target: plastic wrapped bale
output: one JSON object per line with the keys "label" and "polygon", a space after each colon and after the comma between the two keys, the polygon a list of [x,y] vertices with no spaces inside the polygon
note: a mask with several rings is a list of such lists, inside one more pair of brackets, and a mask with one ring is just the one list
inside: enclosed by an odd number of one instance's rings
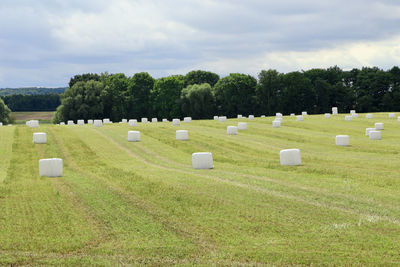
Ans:
{"label": "plastic wrapped bale", "polygon": [[191,117],[184,117],[184,123],[190,123],[192,119]]}
{"label": "plastic wrapped bale", "polygon": [[250,120],[254,120],[254,115],[249,115],[248,118]]}
{"label": "plastic wrapped bale", "polygon": [[372,119],[373,117],[373,115],[371,114],[366,114],[366,118],[368,119]]}
{"label": "plastic wrapped bale", "polygon": [[60,122],[60,125],[65,125],[65,122]]}
{"label": "plastic wrapped bale", "polygon": [[39,175],[41,176],[54,177],[58,177],[62,176],[63,172],[63,160],[59,158],[49,158],[47,159],[40,159],[39,162]]}
{"label": "plastic wrapped bale", "polygon": [[123,123],[127,123],[127,119],[122,119],[121,122]]}
{"label": "plastic wrapped bale", "polygon": [[307,112],[308,111],[303,111],[302,114],[304,116],[308,115]]}
{"label": "plastic wrapped bale", "polygon": [[299,121],[303,121],[303,115],[298,115],[297,117],[296,115],[296,120]]}
{"label": "plastic wrapped bale", "polygon": [[180,124],[180,119],[175,118],[175,119],[172,120],[172,125],[177,126],[181,125]]}
{"label": "plastic wrapped bale", "polygon": [[381,140],[381,131],[371,131],[370,130],[369,135],[370,140]]}
{"label": "plastic wrapped bale", "polygon": [[197,152],[192,154],[192,167],[195,169],[212,169],[213,167],[213,160],[212,153],[210,152]]}
{"label": "plastic wrapped bale", "polygon": [[219,120],[219,117],[218,116],[214,116],[213,119],[214,120]]}
{"label": "plastic wrapped bale", "polygon": [[299,149],[286,149],[280,151],[280,162],[282,166],[294,166],[301,165],[301,154]]}
{"label": "plastic wrapped bale", "polygon": [[177,130],[176,133],[176,140],[188,140],[188,130]]}
{"label": "plastic wrapped bale", "polygon": [[46,144],[47,142],[47,138],[46,133],[40,132],[36,133],[33,133],[33,142],[36,144]]}
{"label": "plastic wrapped bale", "polygon": [[146,118],[141,118],[141,123],[148,123],[148,119]]}
{"label": "plastic wrapped bale", "polygon": [[164,118],[163,117],[162,122],[168,122],[168,119]]}
{"label": "plastic wrapped bale", "polygon": [[354,110],[350,110],[350,114],[356,113],[356,111]]}
{"label": "plastic wrapped bale", "polygon": [[325,113],[324,116],[326,118],[331,118],[331,114],[329,113]]}
{"label": "plastic wrapped bale", "polygon": [[130,119],[128,122],[129,126],[137,126],[137,120],[135,119]]}
{"label": "plastic wrapped bale", "polygon": [[238,133],[238,127],[236,126],[227,126],[227,134],[230,135],[237,135]]}
{"label": "plastic wrapped bale", "polygon": [[281,124],[281,121],[279,120],[276,120],[272,121],[272,127],[275,128],[280,128]]}
{"label": "plastic wrapped bale", "polygon": [[374,128],[366,128],[365,135],[368,136],[369,136],[369,132],[372,131],[376,131],[376,129]]}
{"label": "plastic wrapped bale", "polygon": [[138,131],[128,131],[128,141],[131,142],[136,142],[140,141],[140,132]]}
{"label": "plastic wrapped bale", "polygon": [[37,120],[31,120],[30,119],[29,124],[28,126],[34,128],[40,127],[39,126],[39,121]]}
{"label": "plastic wrapped bale", "polygon": [[157,123],[158,121],[158,119],[156,118],[152,118],[151,121],[153,123]]}
{"label": "plastic wrapped bale", "polygon": [[238,114],[237,117],[239,119],[241,119],[243,116],[240,114]]}
{"label": "plastic wrapped bale", "polygon": [[375,123],[375,129],[378,130],[384,130],[384,123]]}
{"label": "plastic wrapped bale", "polygon": [[238,127],[237,125],[238,129],[239,130],[246,130],[247,128],[247,123],[245,122],[238,122]]}
{"label": "plastic wrapped bale", "polygon": [[390,113],[388,114],[389,118],[395,118],[395,113]]}
{"label": "plastic wrapped bale", "polygon": [[261,118],[265,118],[266,116],[265,115],[261,115]]}
{"label": "plastic wrapped bale", "polygon": [[86,122],[89,124],[93,124],[93,120],[91,119],[90,119]]}
{"label": "plastic wrapped bale", "polygon": [[93,125],[95,127],[101,127],[103,123],[102,124],[102,120],[94,120]]}
{"label": "plastic wrapped bale", "polygon": [[349,146],[349,136],[347,135],[337,135],[336,138],[336,145],[339,146]]}
{"label": "plastic wrapped bale", "polygon": [[0,127],[4,126],[3,125],[2,121],[1,123],[0,121]]}
{"label": "plastic wrapped bale", "polygon": [[357,113],[353,113],[350,115],[354,118],[358,118],[358,114]]}
{"label": "plastic wrapped bale", "polygon": [[398,122],[400,122],[400,115],[397,119]]}
{"label": "plastic wrapped bale", "polygon": [[111,123],[109,118],[104,118],[103,121],[104,124],[110,124]]}
{"label": "plastic wrapped bale", "polygon": [[332,107],[332,115],[337,115],[338,113],[338,108],[336,107]]}
{"label": "plastic wrapped bale", "polygon": [[345,121],[351,121],[352,120],[352,116],[350,115],[346,115],[345,117]]}
{"label": "plastic wrapped bale", "polygon": [[295,113],[290,113],[290,116],[294,117],[295,115]]}
{"label": "plastic wrapped bale", "polygon": [[74,122],[72,120],[68,120],[67,123],[67,125],[72,126],[70,125],[74,125]]}
{"label": "plastic wrapped bale", "polygon": [[276,118],[282,118],[283,116],[283,114],[281,113],[276,113]]}
{"label": "plastic wrapped bale", "polygon": [[224,122],[228,119],[227,118],[226,116],[221,116],[219,117],[218,118],[219,122]]}
{"label": "plastic wrapped bale", "polygon": [[77,124],[81,126],[82,125],[84,125],[84,120],[79,120],[78,119]]}

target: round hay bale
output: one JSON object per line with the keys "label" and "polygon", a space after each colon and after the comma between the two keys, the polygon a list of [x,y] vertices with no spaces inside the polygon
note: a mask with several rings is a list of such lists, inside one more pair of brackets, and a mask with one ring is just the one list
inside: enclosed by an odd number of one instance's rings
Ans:
{"label": "round hay bale", "polygon": [[214,116],[213,119],[214,120],[219,120],[219,117],[218,116]]}
{"label": "round hay bale", "polygon": [[280,151],[280,162],[282,166],[294,166],[301,165],[301,154],[299,149],[286,149]]}
{"label": "round hay bale", "polygon": [[39,121],[37,120],[30,120],[26,122],[26,125],[32,128],[36,128],[39,127]]}
{"label": "round hay bale", "polygon": [[304,116],[308,115],[307,112],[308,111],[303,111],[302,114]]}
{"label": "round hay bale", "polygon": [[352,120],[352,116],[350,115],[346,115],[345,117],[345,121],[351,121]]}
{"label": "round hay bale", "polygon": [[290,116],[293,117],[295,116],[295,113],[290,113]]}
{"label": "round hay bale", "polygon": [[222,116],[218,117],[219,122],[226,122],[227,118],[226,116]]}
{"label": "round hay bale", "polygon": [[298,115],[297,117],[296,115],[296,120],[299,121],[303,121],[303,115]]}
{"label": "round hay bale", "polygon": [[272,121],[272,127],[275,128],[280,128],[281,126],[281,121],[277,120],[273,120],[275,121]]}
{"label": "round hay bale", "polygon": [[103,123],[102,124],[102,120],[94,120],[93,125],[95,127],[101,127]]}
{"label": "round hay bale", "polygon": [[283,116],[283,114],[281,113],[276,113],[276,118],[282,118]]}
{"label": "round hay bale", "polygon": [[247,128],[247,123],[245,122],[238,122],[238,127],[237,125],[238,130],[246,130]]}
{"label": "round hay bale", "polygon": [[243,116],[240,114],[238,114],[237,117],[239,119],[241,119]]}
{"label": "round hay bale", "polygon": [[128,124],[129,126],[133,126],[131,127],[137,126],[137,124],[138,124],[136,119],[129,119]]}
{"label": "round hay bale", "polygon": [[123,123],[127,123],[127,119],[122,119],[121,122]]}
{"label": "round hay bale", "polygon": [[236,135],[238,134],[238,130],[237,126],[227,126],[227,134],[230,135]]}
{"label": "round hay bale", "polygon": [[143,124],[148,123],[148,119],[146,118],[141,118],[141,123],[145,123]]}
{"label": "round hay bale", "polygon": [[357,112],[354,110],[350,110],[350,114],[353,114]]}
{"label": "round hay bale", "polygon": [[103,120],[103,124],[110,124],[111,122],[109,118],[104,118]]}
{"label": "round hay bale", "polygon": [[370,140],[381,140],[381,131],[371,131],[370,130],[369,135]]}
{"label": "round hay bale", "polygon": [[158,119],[156,118],[152,118],[151,121],[153,123],[157,123],[158,121]]}
{"label": "round hay bale", "polygon": [[188,140],[188,130],[177,130],[176,133],[176,140],[181,140],[183,141]]}
{"label": "round hay bale", "polygon": [[54,177],[58,177],[62,176],[63,172],[63,160],[59,158],[49,158],[47,159],[40,159],[39,162],[39,175],[41,176]]}
{"label": "round hay bale", "polygon": [[336,145],[339,146],[349,146],[349,136],[347,135],[337,135],[336,138]]}
{"label": "round hay bale", "polygon": [[389,118],[395,118],[395,113],[390,113],[388,114]]}
{"label": "round hay bale", "polygon": [[375,129],[378,130],[384,130],[384,123],[375,123]]}
{"label": "round hay bale", "polygon": [[73,120],[68,120],[67,123],[67,125],[71,126],[75,124],[74,123]]}
{"label": "round hay bale", "polygon": [[175,118],[175,119],[172,120],[172,125],[177,126],[181,125],[180,124],[180,119]]}
{"label": "round hay bale", "polygon": [[324,116],[326,118],[331,118],[331,114],[329,113],[325,113]]}
{"label": "round hay bale", "polygon": [[46,144],[47,142],[47,137],[46,133],[40,132],[36,132],[38,133],[33,133],[33,143],[38,144]]}
{"label": "round hay bale", "polygon": [[184,117],[184,123],[190,123],[192,119],[191,117]]}
{"label": "round hay bale", "polygon": [[81,126],[82,125],[84,125],[84,120],[79,120],[78,119],[77,124]]}
{"label": "round hay bale", "polygon": [[65,125],[65,122],[60,122],[60,125]]}
{"label": "round hay bale", "polygon": [[398,122],[400,122],[400,115],[397,119]]}
{"label": "round hay bale", "polygon": [[89,124],[93,124],[93,120],[91,119],[90,119],[86,122]]}
{"label": "round hay bale", "polygon": [[338,113],[338,108],[336,107],[332,107],[332,115],[337,115]]}
{"label": "round hay bale", "polygon": [[374,128],[366,128],[365,133],[366,136],[369,136],[369,132],[372,131],[376,131],[376,129]]}
{"label": "round hay bale", "polygon": [[128,131],[128,141],[131,142],[136,142],[140,141],[140,132],[138,131]]}
{"label": "round hay bale", "polygon": [[168,119],[164,118],[163,117],[162,122],[168,122]]}
{"label": "round hay bale", "polygon": [[4,126],[3,125],[2,121],[1,123],[0,121],[0,127]]}
{"label": "round hay bale", "polygon": [[210,152],[197,152],[192,154],[192,167],[195,169],[212,169],[213,167],[213,160],[212,153]]}
{"label": "round hay bale", "polygon": [[368,119],[372,119],[373,118],[373,114],[366,114],[366,118]]}
{"label": "round hay bale", "polygon": [[265,118],[266,116],[265,115],[261,115],[261,118]]}
{"label": "round hay bale", "polygon": [[254,115],[249,115],[248,118],[250,120],[254,120]]}

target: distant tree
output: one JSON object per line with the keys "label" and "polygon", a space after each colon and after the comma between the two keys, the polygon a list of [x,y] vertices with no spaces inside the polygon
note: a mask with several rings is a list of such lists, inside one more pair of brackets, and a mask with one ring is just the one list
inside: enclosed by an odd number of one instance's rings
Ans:
{"label": "distant tree", "polygon": [[3,101],[0,97],[0,122],[4,123],[2,124],[7,124],[11,122],[11,111]]}
{"label": "distant tree", "polygon": [[219,75],[215,73],[207,71],[199,70],[195,70],[191,71],[185,75],[185,87],[189,85],[198,84],[208,83],[212,87],[217,83],[219,79]]}
{"label": "distant tree", "polygon": [[146,72],[140,72],[142,73],[137,73],[132,76],[129,80],[126,103],[127,115],[128,118],[135,118],[148,117],[151,115],[152,107],[150,100],[150,93],[153,88],[155,80]]}
{"label": "distant tree", "polygon": [[91,80],[99,81],[100,80],[100,76],[97,74],[91,73],[87,73],[85,74],[75,75],[75,76],[71,78],[69,82],[69,86],[70,88],[77,82],[81,81],[85,82]]}
{"label": "distant tree", "polygon": [[181,93],[181,106],[182,112],[184,116],[190,116],[194,119],[208,119],[212,117],[215,113],[216,106],[215,105],[215,99],[213,95],[211,86],[207,83],[190,85],[183,89]]}
{"label": "distant tree", "polygon": [[113,121],[119,121],[123,118],[127,116],[126,106],[127,92],[129,81],[127,77],[122,73],[115,74],[109,75],[103,81],[104,85],[104,89],[102,92],[102,100],[104,107],[103,115],[108,118],[109,118]]}
{"label": "distant tree", "polygon": [[54,111],[60,104],[60,95],[58,94],[22,95],[16,95],[8,95],[2,97],[6,105],[13,111]]}
{"label": "distant tree", "polygon": [[233,73],[228,76],[221,79],[216,83],[213,89],[216,98],[217,108],[220,113],[230,117],[235,116],[238,114],[248,114],[256,112],[256,102],[255,89],[257,84],[257,80],[253,77],[249,75],[236,73]]}
{"label": "distant tree", "polygon": [[283,106],[282,111],[287,114],[290,113],[299,113],[303,111],[306,111],[310,113],[314,113],[316,105],[316,98],[314,89],[310,80],[303,73],[297,72],[291,72],[283,75],[283,90],[282,95],[283,97],[282,102]]}
{"label": "distant tree", "polygon": [[256,94],[260,111],[260,113],[267,115],[272,115],[279,111],[280,107],[280,94],[282,89],[281,76],[276,70],[262,70],[258,76],[258,83],[256,89]]}
{"label": "distant tree", "polygon": [[180,109],[180,98],[181,92],[184,86],[184,77],[180,75],[175,76],[171,76],[163,78],[158,79],[155,81],[153,90],[151,92],[151,97],[153,105],[153,110],[157,117],[162,118],[167,118],[180,117],[181,114]]}

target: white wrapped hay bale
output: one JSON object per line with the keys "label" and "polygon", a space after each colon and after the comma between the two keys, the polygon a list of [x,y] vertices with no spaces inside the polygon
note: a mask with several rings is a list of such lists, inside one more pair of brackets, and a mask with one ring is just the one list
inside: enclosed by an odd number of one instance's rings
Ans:
{"label": "white wrapped hay bale", "polygon": [[352,118],[358,118],[358,114],[357,113],[353,113],[351,114]]}
{"label": "white wrapped hay bale", "polygon": [[384,123],[375,123],[375,129],[378,130],[384,130]]}
{"label": "white wrapped hay bale", "polygon": [[236,126],[227,126],[227,134],[230,135],[237,135],[238,133],[238,127]]}
{"label": "white wrapped hay bale", "polygon": [[345,121],[351,121],[352,120],[352,116],[350,115],[346,115],[345,117]]}
{"label": "white wrapped hay bale", "polygon": [[254,115],[249,115],[248,118],[250,120],[254,120]]}
{"label": "white wrapped hay bale", "polygon": [[213,119],[214,120],[219,120],[219,117],[218,116],[214,116]]}
{"label": "white wrapped hay bale", "polygon": [[336,107],[332,107],[332,115],[337,115],[338,113],[338,108]]}
{"label": "white wrapped hay bale", "polygon": [[246,130],[247,128],[247,123],[245,122],[238,122],[238,127],[237,125],[238,130]]}
{"label": "white wrapped hay bale", "polygon": [[79,120],[78,119],[77,124],[81,126],[82,125],[84,125],[84,120]]}
{"label": "white wrapped hay bale", "polygon": [[398,122],[400,122],[400,115],[397,119]]}
{"label": "white wrapped hay bale", "polygon": [[190,123],[192,119],[191,117],[184,117],[184,123]]}
{"label": "white wrapped hay bale", "polygon": [[135,119],[130,119],[128,122],[129,126],[133,126],[131,127],[136,126],[137,126],[137,120]]}
{"label": "white wrapped hay bale", "polygon": [[93,120],[91,119],[90,119],[86,122],[91,125],[92,123],[93,125]]}
{"label": "white wrapped hay bale", "polygon": [[376,131],[376,129],[374,128],[366,128],[365,135],[368,136],[369,136],[369,132],[372,131]]}
{"label": "white wrapped hay bale", "polygon": [[371,131],[370,130],[369,135],[370,140],[381,140],[381,131]]}
{"label": "white wrapped hay bale", "polygon": [[282,118],[283,116],[283,114],[281,113],[276,113],[276,118]]}
{"label": "white wrapped hay bale", "polygon": [[243,116],[240,114],[238,114],[237,117],[239,119],[241,119]]}
{"label": "white wrapped hay bale", "polygon": [[30,120],[26,123],[29,127],[34,128],[40,127],[39,126],[39,121],[37,120]]}
{"label": "white wrapped hay bale", "polygon": [[336,145],[339,146],[349,146],[349,136],[347,135],[337,135],[336,138]]}
{"label": "white wrapped hay bale", "polygon": [[176,140],[188,140],[188,130],[177,130],[176,133]]}
{"label": "white wrapped hay bale", "polygon": [[181,125],[180,124],[180,119],[175,118],[175,119],[172,120],[172,125],[177,126]]}
{"label": "white wrapped hay bale", "polygon": [[123,123],[127,123],[127,119],[122,119],[121,122]]}
{"label": "white wrapped hay bale", "polygon": [[366,114],[366,118],[368,119],[372,119],[373,117],[373,115],[371,114]]}
{"label": "white wrapped hay bale", "polygon": [[156,118],[152,118],[151,121],[153,123],[157,123],[158,121],[158,119]]}
{"label": "white wrapped hay bale", "polygon": [[136,142],[140,141],[140,132],[138,131],[128,131],[128,141],[132,142]]}
{"label": "white wrapped hay bale", "polygon": [[227,118],[226,116],[221,116],[219,117],[218,118],[219,122],[224,122],[228,119]]}
{"label": "white wrapped hay bale", "polygon": [[2,121],[1,123],[0,121],[0,127],[4,126],[3,125]]}
{"label": "white wrapped hay bale", "polygon": [[103,123],[102,124],[102,120],[94,120],[93,125],[95,127],[101,127]]}
{"label": "white wrapped hay bale", "polygon": [[301,165],[301,157],[300,150],[298,149],[286,149],[280,151],[280,162],[282,166],[294,166]]}
{"label": "white wrapped hay bale", "polygon": [[308,115],[307,112],[308,111],[303,111],[302,114],[304,116]]}
{"label": "white wrapped hay bale", "polygon": [[148,123],[148,119],[146,118],[141,118],[141,123]]}
{"label": "white wrapped hay bale", "polygon": [[265,118],[266,116],[265,115],[261,115],[261,118]]}
{"label": "white wrapped hay bale", "polygon": [[390,113],[388,114],[389,118],[395,118],[395,113]]}
{"label": "white wrapped hay bale", "polygon": [[75,124],[74,123],[73,120],[68,120],[67,123],[67,125],[71,126]]}
{"label": "white wrapped hay bale", "polygon": [[297,117],[296,115],[296,120],[299,121],[303,121],[303,115],[298,115]]}
{"label": "white wrapped hay bale", "polygon": [[47,142],[47,138],[46,133],[40,132],[36,132],[38,133],[33,133],[33,142],[36,144],[46,144]]}
{"label": "white wrapped hay bale", "polygon": [[104,118],[103,121],[104,124],[110,124],[111,122],[109,118]]}
{"label": "white wrapped hay bale", "polygon": [[192,154],[192,167],[195,169],[212,169],[213,167],[213,160],[212,153],[210,152],[197,152]]}
{"label": "white wrapped hay bale", "polygon": [[162,122],[168,122],[168,121],[165,117],[164,119],[163,117]]}
{"label": "white wrapped hay bale", "polygon": [[60,125],[65,125],[65,122],[60,122]]}
{"label": "white wrapped hay bale", "polygon": [[331,114],[329,113],[325,113],[324,116],[326,118],[331,118]]}
{"label": "white wrapped hay bale", "polygon": [[290,113],[290,116],[293,117],[295,116],[295,113]]}
{"label": "white wrapped hay bale", "polygon": [[39,162],[39,175],[41,176],[54,177],[58,177],[62,176],[63,172],[63,160],[59,158],[50,158],[48,159],[40,159]]}
{"label": "white wrapped hay bale", "polygon": [[357,112],[354,110],[350,110],[350,114],[353,114]]}
{"label": "white wrapped hay bale", "polygon": [[281,126],[281,121],[277,120],[273,120],[275,121],[272,121],[272,127],[275,128],[280,128]]}

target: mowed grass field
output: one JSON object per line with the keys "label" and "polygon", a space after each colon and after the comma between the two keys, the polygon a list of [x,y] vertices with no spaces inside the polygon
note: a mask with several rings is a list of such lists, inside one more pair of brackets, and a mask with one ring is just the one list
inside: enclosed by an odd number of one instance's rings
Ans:
{"label": "mowed grass field", "polygon": [[[381,113],[368,120],[362,115],[352,121],[344,121],[344,114],[325,119],[322,115],[306,116],[303,122],[297,122],[294,117],[285,116],[281,128],[271,128],[273,118],[231,119],[223,123],[211,120],[194,121],[175,126],[170,123],[150,123],[133,127],[123,124],[104,125],[103,127],[42,125],[35,129],[22,125],[0,128],[0,265],[114,266],[119,265],[262,265],[393,266],[400,266],[400,123],[395,119],[389,119],[387,113]],[[58,156],[64,160],[64,175],[59,178],[39,177],[38,159]],[[206,151],[213,152],[214,170],[194,170],[191,166],[191,153]],[[302,166],[286,167],[280,165],[279,150],[299,147],[302,157]],[[382,132],[382,141],[373,141],[365,136],[365,127],[373,127],[375,122],[385,122],[385,128]],[[235,136],[228,136],[225,129],[229,125],[237,125],[237,121],[246,121],[248,129]],[[47,145],[32,144],[32,132],[47,132]],[[335,136],[341,134],[350,135],[350,147],[335,146]],[[179,129],[188,129],[190,141],[175,141],[175,131]],[[141,142],[127,142],[128,130],[140,130]]]}

